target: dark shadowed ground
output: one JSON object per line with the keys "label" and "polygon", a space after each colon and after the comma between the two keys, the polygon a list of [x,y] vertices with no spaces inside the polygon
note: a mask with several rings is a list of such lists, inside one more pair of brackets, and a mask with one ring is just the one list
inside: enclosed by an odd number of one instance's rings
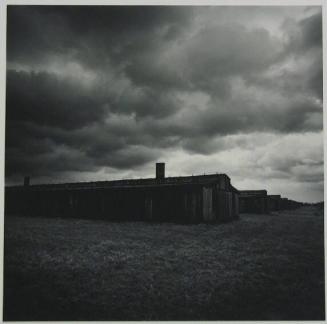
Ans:
{"label": "dark shadowed ground", "polygon": [[314,207],[305,207],[300,210],[272,215],[241,215],[240,221],[219,225],[187,225],[132,223],[110,223],[99,221],[7,217],[5,226],[4,320],[320,320],[324,320],[324,228],[322,211]]}

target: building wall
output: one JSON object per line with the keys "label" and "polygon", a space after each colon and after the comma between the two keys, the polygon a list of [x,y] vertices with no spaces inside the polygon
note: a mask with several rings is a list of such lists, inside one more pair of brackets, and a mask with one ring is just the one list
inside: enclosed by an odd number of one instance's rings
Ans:
{"label": "building wall", "polygon": [[233,218],[236,219],[239,217],[239,194],[235,192],[233,192]]}
{"label": "building wall", "polygon": [[255,197],[257,196],[242,197],[242,195],[240,195],[240,213],[257,213],[259,214],[268,213],[268,206],[267,197]]}
{"label": "building wall", "polygon": [[281,209],[284,210],[289,210],[299,208],[303,206],[305,204],[296,201],[285,198],[281,198],[280,205],[281,203]]}
{"label": "building wall", "polygon": [[213,208],[215,216],[215,220],[218,222],[224,222],[237,219],[239,215],[238,208],[239,200],[238,193],[233,191],[223,190],[217,189],[215,187],[213,191],[214,195],[213,204]]}
{"label": "building wall", "polygon": [[214,212],[213,206],[214,194],[213,186],[207,187],[204,186],[202,190],[203,196],[203,200],[202,204],[203,210],[203,220],[206,222],[211,222],[215,221],[216,217],[215,213]]}
{"label": "building wall", "polygon": [[143,221],[189,223],[212,222],[220,222],[235,219],[238,215],[238,194],[220,189],[221,186],[227,187],[226,183],[221,184],[191,184],[160,186],[148,186],[140,187],[134,186],[118,188],[102,188],[46,190],[38,189],[33,189],[33,186],[11,190],[5,189],[5,213],[45,217],[74,217],[92,219],[102,219],[116,221]]}
{"label": "building wall", "polygon": [[281,199],[280,195],[268,195],[268,208],[270,212],[279,211],[281,208]]}

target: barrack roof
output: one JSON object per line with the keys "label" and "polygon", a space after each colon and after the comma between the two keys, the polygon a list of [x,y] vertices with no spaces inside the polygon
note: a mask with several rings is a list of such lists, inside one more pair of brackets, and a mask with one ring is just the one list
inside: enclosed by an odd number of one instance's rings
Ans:
{"label": "barrack roof", "polygon": [[240,190],[239,192],[241,197],[254,197],[263,196],[267,196],[267,190]]}
{"label": "barrack roof", "polygon": [[143,187],[175,185],[198,184],[210,184],[216,182],[223,177],[229,179],[230,190],[237,190],[230,183],[230,178],[225,174],[211,174],[207,175],[184,176],[176,177],[168,177],[161,179],[154,178],[134,179],[113,180],[109,181],[78,182],[72,183],[41,184],[29,185],[28,187],[20,186],[7,186],[6,189],[22,189],[26,188],[40,190],[78,189],[90,189],[113,188],[124,188]]}

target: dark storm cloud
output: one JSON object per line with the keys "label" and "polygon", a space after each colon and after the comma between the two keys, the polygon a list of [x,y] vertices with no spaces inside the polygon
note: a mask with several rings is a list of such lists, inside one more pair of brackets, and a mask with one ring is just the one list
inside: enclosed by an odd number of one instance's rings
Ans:
{"label": "dark storm cloud", "polygon": [[[192,151],[209,154],[215,151],[211,145],[211,139],[214,141],[216,136],[221,136],[244,133],[243,134],[259,131],[284,134],[291,133],[304,133],[310,131],[320,131],[322,127],[322,114],[321,105],[305,98],[293,98],[283,102],[280,98],[272,98],[272,102],[264,102],[259,98],[253,98],[254,93],[241,93],[240,96],[225,102],[217,100],[213,100],[209,102],[208,107],[205,111],[195,109],[187,114],[181,114],[165,123],[161,122],[156,122],[153,126],[148,128],[148,132],[154,135],[158,132],[158,136],[169,134],[180,136],[182,142],[185,149]],[[247,107],[247,100],[250,100],[251,108]],[[201,137],[203,139],[201,145],[198,144]]]}
{"label": "dark storm cloud", "polygon": [[[146,145],[165,145],[168,139],[158,140],[152,135],[147,135],[146,124],[139,118],[145,119],[147,114],[151,113],[151,120],[155,117],[159,118],[175,112],[177,108],[173,98],[153,93],[149,94],[150,89],[144,89],[114,98],[99,94],[93,89],[86,89],[70,80],[61,80],[56,76],[48,73],[18,72],[9,70],[7,74],[7,104],[11,109],[7,110],[6,141],[7,152],[6,171],[7,175],[11,175],[17,172],[33,174],[34,176],[41,175],[49,168],[50,172],[75,170],[90,170],[106,166],[118,168],[127,168],[131,166],[136,166],[155,159],[158,154],[154,149],[142,147],[142,142]],[[47,167],[37,167],[40,162]],[[115,114],[115,110],[120,110],[119,115]],[[72,155],[68,156],[71,148]],[[24,161],[26,156],[26,168]]]}
{"label": "dark storm cloud", "polygon": [[[96,170],[96,167],[92,164],[90,159],[85,158],[83,154],[75,151],[71,148],[56,148],[47,144],[48,149],[46,153],[34,155],[30,155],[30,151],[28,149],[20,148],[19,149],[9,148],[6,152],[6,173],[8,176],[17,175],[23,176],[24,175],[30,175],[33,177],[55,175],[60,172],[73,171],[85,171]],[[36,140],[36,144],[46,145],[40,141]]]}
{"label": "dark storm cloud", "polygon": [[91,65],[103,65],[105,58],[109,56],[117,61],[126,60],[130,56],[143,52],[150,48],[159,44],[158,37],[168,40],[179,34],[187,25],[188,21],[192,19],[192,9],[177,7],[162,7],[136,6],[132,8],[127,6],[8,6],[8,40],[7,44],[9,62],[18,60],[33,62],[44,59],[48,55],[55,55],[69,52],[73,52],[74,56]]}
{"label": "dark storm cloud", "polygon": [[311,91],[322,100],[323,91],[322,87],[323,83],[322,56],[322,14],[319,12],[297,22],[293,20],[287,21],[283,24],[285,32],[285,35],[287,35],[288,41],[285,47],[284,54],[285,58],[291,57],[296,60],[300,60],[306,57],[309,63],[305,72],[300,65],[297,71],[293,71],[283,76],[285,80],[284,81],[281,88],[282,88],[289,93],[291,92],[298,91],[301,87],[303,91]]}
{"label": "dark storm cloud", "polygon": [[103,167],[112,167],[120,169],[139,166],[156,158],[159,155],[156,149],[146,147],[139,144],[135,144],[127,138],[115,134],[105,127],[91,126],[79,129],[71,130],[41,126],[29,123],[14,122],[7,127],[6,148],[6,173],[8,177],[19,174],[22,177],[25,173],[35,177],[54,174],[66,171],[96,171]]}
{"label": "dark storm cloud", "polygon": [[104,114],[104,110],[105,98],[100,97],[68,80],[63,80],[55,76],[45,72],[19,72],[7,70],[7,91],[6,98],[7,106],[11,108],[7,110],[7,121],[29,121],[44,126],[53,126],[71,129],[77,128],[101,119]]}
{"label": "dark storm cloud", "polygon": [[54,54],[63,53],[73,49],[76,45],[74,41],[73,35],[70,30],[66,28],[65,20],[59,16],[55,16],[51,14],[46,6],[41,10],[37,10],[37,6],[8,6],[7,13],[7,58],[9,62],[24,62],[28,63],[35,62],[42,62],[46,60],[49,54]]}
{"label": "dark storm cloud", "polygon": [[[185,7],[71,6],[8,6],[6,140],[6,174],[8,178],[27,173],[38,176],[46,173],[55,175],[70,171],[91,172],[107,167],[126,170],[141,166],[158,159],[170,150],[210,155],[228,149],[229,142],[215,140],[234,134],[249,134],[255,132],[270,132],[283,136],[288,133],[320,132],[322,128],[322,100],[321,13],[308,15],[303,18],[292,17],[283,23],[278,33],[259,19],[258,26],[244,19],[252,13],[239,7],[236,17],[231,16],[234,9]],[[262,12],[265,20],[269,20],[270,11],[257,7],[252,20]],[[273,12],[273,19],[279,15],[278,10]],[[227,11],[231,19],[223,19]]]}
{"label": "dark storm cloud", "polygon": [[161,93],[158,89],[144,88],[144,87],[140,89],[127,91],[123,93],[114,101],[112,109],[113,111],[124,114],[134,113],[136,116],[141,118],[149,115],[155,118],[160,118],[168,116],[176,113],[182,103],[179,102],[178,98],[171,93]]}
{"label": "dark storm cloud", "polygon": [[[259,71],[273,63],[281,52],[280,44],[270,36],[264,28],[246,31],[242,25],[230,23],[206,28],[182,42],[168,43],[155,47],[151,52],[141,53],[130,58],[125,71],[134,83],[145,86],[158,87],[162,90],[166,89],[173,90],[203,90],[215,96],[224,96],[229,94],[229,77],[251,72]],[[166,56],[160,52],[164,49],[169,51]]]}
{"label": "dark storm cloud", "polygon": [[[289,46],[293,48],[293,51],[299,50],[306,51],[311,50],[314,48],[322,48],[322,13],[318,13],[301,20],[302,21],[298,22],[299,28],[296,33],[290,35],[290,42]],[[297,21],[292,23],[297,24]]]}

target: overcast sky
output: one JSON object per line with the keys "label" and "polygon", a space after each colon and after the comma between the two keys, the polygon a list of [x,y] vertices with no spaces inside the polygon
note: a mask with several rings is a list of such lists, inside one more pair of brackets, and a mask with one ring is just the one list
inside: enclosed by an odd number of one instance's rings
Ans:
{"label": "overcast sky", "polygon": [[322,65],[322,20],[320,7],[188,7],[38,6],[8,6],[7,31],[6,172],[6,184],[21,184],[25,175],[31,175],[31,183],[103,180],[154,176],[154,163],[158,161],[166,162],[166,176],[218,173],[229,174],[233,185],[239,189],[267,189],[269,193],[304,201],[323,200]]}

